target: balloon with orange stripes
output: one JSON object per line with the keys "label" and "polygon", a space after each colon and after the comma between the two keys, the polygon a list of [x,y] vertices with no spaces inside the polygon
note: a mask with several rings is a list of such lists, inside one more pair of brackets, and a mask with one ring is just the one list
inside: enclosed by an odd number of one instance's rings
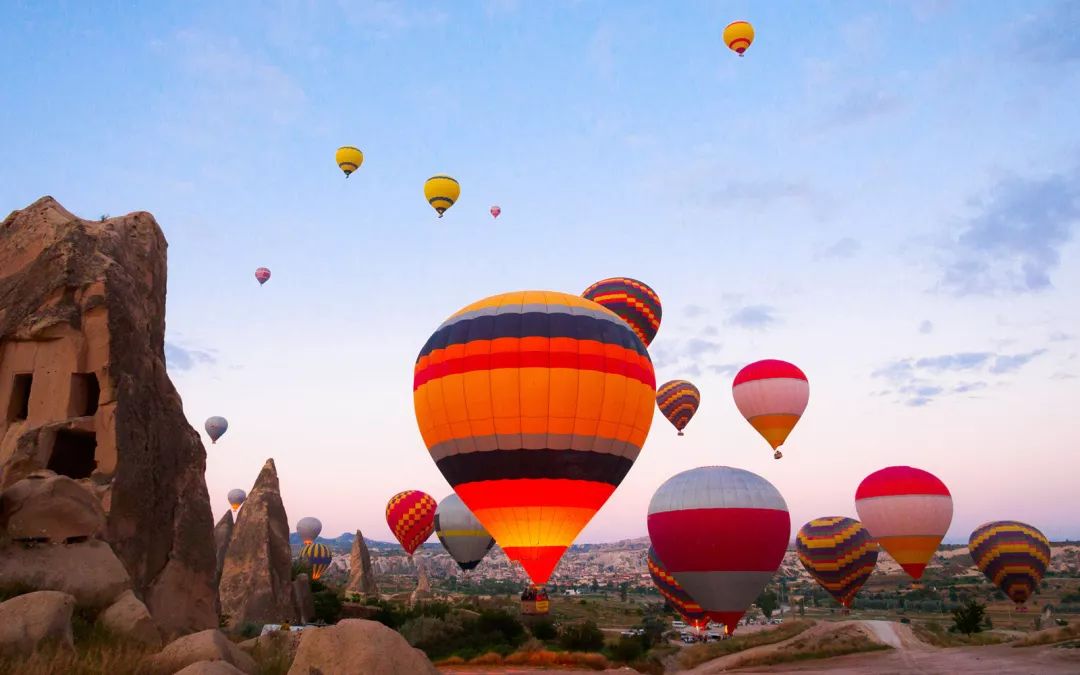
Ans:
{"label": "balloon with orange stripes", "polygon": [[434,523],[437,504],[431,496],[419,490],[406,490],[394,495],[389,501],[386,508],[386,520],[397,539],[410,557],[418,547],[430,537],[434,530]]}
{"label": "balloon with orange stripes", "polygon": [[582,297],[592,300],[611,310],[630,326],[648,348],[658,332],[662,316],[662,307],[659,297],[653,289],[643,282],[628,277],[618,277],[601,280],[591,285],[583,292]]}
{"label": "balloon with orange stripes", "polygon": [[613,493],[635,462],[651,426],[655,393],[655,374],[644,343],[625,322],[605,307],[582,297],[551,291],[521,291],[488,297],[463,308],[446,320],[422,347],[414,368],[414,401],[417,423],[429,453],[448,482],[511,560],[519,561],[535,585],[545,584],[568,546]]}

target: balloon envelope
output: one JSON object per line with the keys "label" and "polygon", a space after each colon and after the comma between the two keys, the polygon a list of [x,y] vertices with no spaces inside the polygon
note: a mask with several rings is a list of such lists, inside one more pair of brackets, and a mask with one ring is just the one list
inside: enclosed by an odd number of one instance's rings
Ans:
{"label": "balloon envelope", "polygon": [[214,444],[228,429],[228,422],[224,417],[214,416],[207,419],[204,425],[206,431]]}
{"label": "balloon envelope", "polygon": [[342,146],[335,152],[335,160],[341,170],[345,173],[346,177],[359,168],[363,161],[364,157],[362,151],[355,147],[351,146]]}
{"label": "balloon envelope", "polygon": [[612,494],[631,467],[647,437],[653,415],[655,378],[645,346],[624,321],[596,303],[573,295],[544,291],[524,291],[489,297],[465,307],[444,322],[421,349],[414,370],[414,403],[418,425],[429,453],[448,482],[511,560],[519,560],[535,585],[544,585],[567,547]]}
{"label": "balloon envelope", "polygon": [[332,556],[328,547],[321,543],[307,543],[302,548],[299,555],[299,559],[308,563],[312,569],[311,580],[318,580],[329,565],[332,560]]}
{"label": "balloon envelope", "polygon": [[981,525],[970,535],[968,549],[978,569],[1015,603],[1024,604],[1038,588],[1051,559],[1050,542],[1042,532],[1030,525],[1015,521],[997,521]]}
{"label": "balloon envelope", "polygon": [[322,529],[322,524],[320,520],[314,517],[303,517],[297,523],[296,530],[305,544],[310,544],[318,537]]}
{"label": "balloon envelope", "polygon": [[389,501],[386,508],[386,521],[407,554],[411,556],[415,550],[429,538],[434,529],[434,521],[437,505],[434,499],[424,492],[416,490],[407,490],[394,495]]}
{"label": "balloon envelope", "polygon": [[228,492],[227,497],[229,504],[234,512],[243,504],[246,499],[246,492],[241,489],[233,489]]}
{"label": "balloon envelope", "polygon": [[727,25],[723,32],[723,39],[728,48],[742,56],[752,43],[755,35],[753,27],[749,22],[743,21],[736,21]]}
{"label": "balloon envelope", "polygon": [[493,218],[497,218],[501,213],[501,208],[497,205],[490,207],[490,212]]}
{"label": "balloon envelope", "polygon": [[672,575],[714,622],[725,624],[728,634],[734,631],[739,620],[780,566],[789,541],[790,519],[785,501],[777,489],[764,478],[745,470],[723,466],[708,466],[682,472],[666,480],[653,495],[648,512],[648,531],[655,551]]}
{"label": "balloon envelope", "polygon": [[643,282],[629,278],[618,277],[601,280],[590,286],[581,295],[607,308],[626,321],[646,346],[650,345],[656,335],[660,325],[662,316],[662,307],[658,296],[653,289]]}
{"label": "balloon envelope", "polygon": [[434,522],[435,533],[444,547],[462,570],[470,570],[475,568],[494,544],[494,540],[457,494],[450,494],[439,503],[435,513]]}
{"label": "balloon envelope", "polygon": [[452,206],[458,199],[460,195],[460,186],[456,179],[443,175],[438,175],[430,178],[425,182],[424,189],[425,197],[441,218],[444,212]]}
{"label": "balloon envelope", "polygon": [[258,267],[255,272],[255,276],[261,286],[271,277],[271,273],[269,269],[265,267]]}
{"label": "balloon envelope", "polygon": [[704,628],[709,622],[709,618],[703,609],[688,594],[665,568],[655,553],[655,549],[651,545],[647,554],[647,566],[653,582],[662,596],[683,619],[687,624],[697,629]]}
{"label": "balloon envelope", "polygon": [[737,408],[747,420],[767,441],[774,450],[774,455],[778,460],[782,454],[776,449],[783,444],[807,407],[809,395],[808,381],[804,373],[795,365],[782,360],[768,359],[749,364],[740,370],[733,382],[733,395]]}
{"label": "balloon envelope", "polygon": [[856,494],[856,507],[860,519],[871,535],[913,579],[918,580],[950,526],[953,510],[951,495],[944,483],[931,473],[910,466],[894,466],[882,469],[867,476],[858,487]]}
{"label": "balloon envelope", "polygon": [[873,572],[877,561],[879,547],[862,524],[854,519],[834,516],[811,520],[799,530],[796,540],[796,547],[801,562],[810,575],[845,608],[849,608],[854,597]]}
{"label": "balloon envelope", "polygon": [[656,397],[657,405],[661,412],[676,429],[679,435],[683,436],[683,430],[687,425],[696,412],[700,404],[700,393],[696,386],[686,380],[672,380],[658,387]]}

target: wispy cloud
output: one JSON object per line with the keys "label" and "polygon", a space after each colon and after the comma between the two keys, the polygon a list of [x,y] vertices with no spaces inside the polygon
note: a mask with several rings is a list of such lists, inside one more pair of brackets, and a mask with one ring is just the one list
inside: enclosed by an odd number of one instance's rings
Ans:
{"label": "wispy cloud", "polygon": [[861,242],[851,237],[843,237],[827,247],[817,255],[821,258],[846,259],[854,257],[862,248]]}
{"label": "wispy cloud", "polygon": [[1080,166],[1039,179],[1010,179],[1002,181],[991,191],[992,197],[978,205],[979,213],[971,219],[957,237],[944,247],[944,266],[940,287],[958,296],[1004,292],[1025,293],[1042,291],[1052,286],[1050,275],[1060,264],[1060,248],[1071,240],[1076,223],[1080,220]]}
{"label": "wispy cloud", "polygon": [[167,369],[177,371],[189,371],[201,365],[213,365],[217,363],[217,358],[211,351],[193,348],[188,348],[166,341],[164,347],[165,356]]}
{"label": "wispy cloud", "polygon": [[1036,61],[1043,63],[1059,63],[1080,60],[1080,4],[1073,0],[1061,0],[1046,6],[1046,11],[1029,17],[1021,29],[1015,33],[1017,51]]}
{"label": "wispy cloud", "polygon": [[850,89],[845,96],[827,110],[819,127],[821,131],[860,124],[897,112],[903,108],[903,100],[897,95],[885,89],[874,86],[860,86]]}
{"label": "wispy cloud", "polygon": [[726,322],[727,325],[751,329],[763,329],[778,322],[775,308],[768,305],[748,305],[740,308],[731,313]]}
{"label": "wispy cloud", "polygon": [[[1046,353],[1047,349],[1037,349],[1029,352],[1010,354],[997,354],[990,352],[962,352],[918,358],[905,358],[888,363],[872,373],[873,378],[882,379],[889,383],[889,387],[877,394],[896,396],[898,401],[910,406],[922,407],[939,397],[952,394],[970,394],[987,388],[991,384],[983,379],[967,379],[974,375],[999,376],[1014,373],[1039,356]],[[959,374],[966,378],[959,381],[952,380]]]}
{"label": "wispy cloud", "polygon": [[420,25],[444,22],[449,17],[445,11],[437,7],[420,7],[419,3],[401,2],[394,0],[338,0],[338,5],[347,22],[353,26],[374,34],[384,34],[398,31]]}
{"label": "wispy cloud", "polygon": [[696,318],[708,312],[707,308],[694,304],[689,304],[684,307],[683,310],[684,315],[689,318]]}
{"label": "wispy cloud", "polygon": [[923,320],[919,325],[918,329],[921,334],[929,334],[933,332],[934,328],[934,324],[929,320]]}

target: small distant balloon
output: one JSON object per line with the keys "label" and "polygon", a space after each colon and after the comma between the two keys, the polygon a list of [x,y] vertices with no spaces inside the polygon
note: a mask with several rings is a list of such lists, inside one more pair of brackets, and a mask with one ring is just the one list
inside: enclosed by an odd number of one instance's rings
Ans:
{"label": "small distant balloon", "polygon": [[260,284],[260,286],[270,279],[271,275],[271,271],[265,267],[258,267],[255,272],[255,276]]}
{"label": "small distant balloon", "polygon": [[425,182],[424,189],[425,198],[438,214],[439,218],[443,217],[444,212],[452,206],[458,199],[460,195],[460,186],[457,180],[449,176],[443,175],[437,175],[430,178]]}
{"label": "small distant balloon", "polygon": [[312,571],[311,580],[318,580],[329,565],[332,560],[330,549],[324,543],[306,543],[301,550],[298,557],[302,561],[307,562],[311,567]]}
{"label": "small distant balloon", "polygon": [[364,157],[362,151],[355,147],[351,146],[342,146],[337,151],[335,155],[335,160],[339,167],[345,174],[347,178],[357,169],[362,165]]}
{"label": "small distant balloon", "polygon": [[204,427],[211,439],[213,445],[227,431],[228,423],[224,417],[218,416],[212,416],[206,420]]}
{"label": "small distant balloon", "polygon": [[490,212],[493,218],[497,218],[501,213],[501,208],[497,205],[495,205],[490,208]]}
{"label": "small distant balloon", "polygon": [[728,48],[737,53],[740,57],[744,56],[744,53],[752,43],[755,35],[753,27],[749,22],[743,21],[736,21],[727,25],[723,32],[723,39]]}
{"label": "small distant balloon", "polygon": [[310,544],[318,537],[322,529],[322,524],[319,519],[312,517],[304,517],[299,520],[296,527],[296,531],[301,537],[304,544]]}
{"label": "small distant balloon", "polygon": [[738,410],[761,436],[767,441],[774,451],[774,459],[780,459],[783,455],[779,449],[800,419],[807,406],[809,397],[809,385],[806,375],[795,365],[782,360],[768,359],[752,363],[741,369],[734,379],[732,392]]}
{"label": "small distant balloon", "polygon": [[416,549],[426,541],[434,531],[437,504],[431,496],[419,490],[407,490],[394,495],[389,501],[386,508],[386,521],[407,554],[411,557]]}
{"label": "small distant balloon", "polygon": [[657,404],[661,412],[676,429],[679,436],[684,436],[683,431],[696,412],[700,404],[700,393],[696,386],[686,380],[672,380],[658,387],[656,397]]}
{"label": "small distant balloon", "polygon": [[228,492],[227,498],[233,512],[237,511],[246,499],[246,492],[241,489],[233,489]]}
{"label": "small distant balloon", "polygon": [[616,277],[602,280],[590,285],[581,296],[599,304],[610,310],[626,322],[648,348],[659,330],[662,315],[662,307],[659,297],[653,289],[643,282],[627,277]]}

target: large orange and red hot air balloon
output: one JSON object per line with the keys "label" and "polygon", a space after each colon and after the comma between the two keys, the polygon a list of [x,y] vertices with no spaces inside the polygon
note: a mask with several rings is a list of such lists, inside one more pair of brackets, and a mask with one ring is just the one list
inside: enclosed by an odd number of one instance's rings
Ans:
{"label": "large orange and red hot air balloon", "polygon": [[700,404],[700,393],[696,386],[686,380],[672,380],[658,387],[656,397],[657,405],[661,412],[676,429],[679,436],[684,436],[683,431],[696,412]]}
{"label": "large orange and red hot air balloon", "polygon": [[933,556],[951,523],[953,508],[951,494],[943,482],[931,473],[910,466],[891,466],[870,474],[858,486],[855,502],[860,519],[871,535],[916,582],[921,578],[926,565]]}
{"label": "large orange and red hot air balloon", "polygon": [[617,277],[602,280],[590,285],[581,296],[604,306],[626,321],[648,348],[657,333],[662,317],[662,308],[659,297],[653,289],[643,282],[631,278]]}
{"label": "large orange and red hot air balloon", "polygon": [[809,385],[805,374],[795,365],[782,360],[768,359],[749,364],[739,371],[733,382],[733,396],[739,411],[766,440],[774,450],[774,458],[779,459],[783,456],[778,449],[785,441],[805,410],[809,396]]}
{"label": "large orange and red hot air balloon", "polygon": [[790,518],[785,501],[777,489],[761,476],[745,470],[723,466],[708,466],[682,472],[669,479],[658,488],[650,503],[647,520],[649,535],[656,553],[674,578],[704,610],[713,622],[725,624],[728,635],[734,631],[739,620],[777,570],[784,557],[790,534]]}
{"label": "large orange and red hot air balloon", "polygon": [[687,624],[698,630],[706,627],[709,622],[709,618],[702,608],[697,604],[664,567],[662,563],[656,555],[654,548],[650,546],[647,555],[647,566],[652,580],[661,595],[667,602],[683,619]]}
{"label": "large orange and red hot air balloon", "polygon": [[981,525],[970,535],[968,549],[978,569],[1011,599],[1022,606],[1038,588],[1051,559],[1050,542],[1044,534],[1033,526],[1015,521],[996,521]]}
{"label": "large orange and red hot air balloon", "polygon": [[418,547],[430,537],[434,530],[434,522],[437,504],[431,496],[419,490],[407,490],[394,495],[389,501],[386,508],[386,520],[397,539],[410,557]]}
{"label": "large orange and red hot air balloon", "polygon": [[414,368],[414,403],[418,425],[430,454],[453,489],[511,559],[520,562],[534,584],[544,585],[568,546],[612,494],[631,467],[647,437],[653,415],[656,376],[644,344],[621,318],[593,301],[559,292],[522,291],[493,296],[464,307],[444,322],[421,349]]}
{"label": "large orange and red hot air balloon", "polygon": [[834,516],[811,520],[799,530],[796,540],[796,548],[801,562],[810,575],[845,608],[849,608],[854,597],[875,569],[879,547],[862,524],[851,518]]}

